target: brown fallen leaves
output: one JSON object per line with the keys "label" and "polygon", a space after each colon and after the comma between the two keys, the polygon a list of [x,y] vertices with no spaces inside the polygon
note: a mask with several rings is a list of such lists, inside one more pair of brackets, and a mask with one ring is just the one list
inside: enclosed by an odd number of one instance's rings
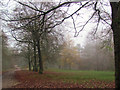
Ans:
{"label": "brown fallen leaves", "polygon": [[78,83],[71,83],[65,82],[62,80],[57,80],[50,77],[51,76],[45,77],[50,74],[55,74],[55,76],[60,75],[60,73],[46,72],[45,72],[41,75],[36,72],[35,72],[24,70],[20,71],[16,71],[15,74],[15,78],[21,83],[14,86],[12,87],[15,88],[114,88],[115,86],[114,82],[106,82],[102,81],[90,80],[80,84]]}

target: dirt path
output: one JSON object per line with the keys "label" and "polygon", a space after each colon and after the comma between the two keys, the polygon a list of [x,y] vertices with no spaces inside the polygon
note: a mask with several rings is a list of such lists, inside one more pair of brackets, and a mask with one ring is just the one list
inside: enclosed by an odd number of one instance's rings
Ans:
{"label": "dirt path", "polygon": [[[14,74],[16,70],[17,71],[19,70],[15,68],[14,70],[5,72],[4,74],[3,72],[2,79],[2,88],[9,88],[19,83],[15,78]],[[20,68],[19,69],[20,71]]]}

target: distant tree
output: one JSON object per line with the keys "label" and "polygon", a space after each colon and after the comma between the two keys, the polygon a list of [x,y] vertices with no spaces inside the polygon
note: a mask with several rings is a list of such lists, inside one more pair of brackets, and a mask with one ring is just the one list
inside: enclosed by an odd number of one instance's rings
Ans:
{"label": "distant tree", "polygon": [[113,51],[113,47],[110,47],[112,46],[108,44],[112,43],[111,44],[113,43],[107,41],[107,38],[103,39],[105,40],[98,39],[90,40],[92,39],[88,38],[86,40],[86,45],[85,45],[83,50],[80,52],[82,53],[81,56],[81,64],[82,64],[81,68],[84,67],[86,67],[86,69],[97,70],[114,70],[114,63],[113,59],[114,61]]}
{"label": "distant tree", "polygon": [[12,59],[11,54],[12,56],[12,52],[10,51],[10,47],[8,45],[8,40],[7,42],[8,38],[7,36],[3,31],[2,34],[2,68],[3,70],[7,70],[13,68]]}
{"label": "distant tree", "polygon": [[73,69],[77,66],[76,62],[79,61],[80,61],[80,53],[78,49],[78,48],[73,45],[73,41],[68,38],[67,38],[65,42],[64,42],[60,53],[61,55],[59,62],[60,63],[60,67],[63,68],[69,69]]}

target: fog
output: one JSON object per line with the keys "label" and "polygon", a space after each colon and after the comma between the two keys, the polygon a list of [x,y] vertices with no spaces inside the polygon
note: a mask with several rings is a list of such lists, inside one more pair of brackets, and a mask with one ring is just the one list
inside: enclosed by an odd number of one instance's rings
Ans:
{"label": "fog", "polygon": [[[46,31],[40,38],[40,44],[41,56],[43,63],[43,67],[44,69],[53,68],[65,69],[74,70],[91,70],[104,71],[108,70],[112,71],[114,70],[114,66],[113,43],[112,31],[108,32],[110,29],[110,27],[101,21],[98,28],[97,33],[93,32],[95,29],[97,14],[94,18],[93,22],[89,22],[85,27],[83,30],[83,25],[93,12],[94,12],[93,7],[85,7],[71,18],[67,19],[66,21],[52,29],[50,33],[46,34]],[[30,27],[33,29],[33,31],[29,30],[30,31],[26,31],[26,26],[25,29],[24,28],[18,29],[19,31],[15,30],[12,32],[11,30],[18,27],[26,24],[27,23],[26,19],[24,22],[18,21],[18,23],[14,22],[10,22],[8,23],[4,21],[2,22],[5,22],[2,29],[3,29],[3,69],[14,68],[14,65],[17,65],[23,69],[28,68],[34,69],[34,66],[38,68],[39,64],[39,56],[37,48],[37,42],[35,47],[33,43],[34,39],[33,37],[37,33],[33,34],[34,28],[40,28],[38,24],[41,19],[39,19],[34,22],[38,23],[36,24],[35,25],[33,20],[33,26],[28,26],[27,29]],[[23,7],[17,8],[21,5],[17,4],[16,6],[14,3],[12,9],[8,9],[10,4],[12,3],[9,3],[7,8],[5,8],[5,11],[8,10],[8,12],[4,12],[4,14],[9,13],[11,13],[7,15],[10,16],[14,18],[17,18],[26,17],[26,11],[28,16],[28,17],[33,15],[39,14],[27,7]],[[54,14],[57,14],[57,16],[53,16],[48,22],[52,25],[53,23],[57,23],[60,18],[67,16],[68,16],[73,13],[76,9],[78,9],[80,4],[72,4],[69,11],[68,11],[66,15],[65,11],[69,8],[65,6],[59,9],[60,11]],[[112,14],[111,13],[110,7],[107,1],[108,6],[104,6],[105,10],[108,14]],[[48,7],[52,7],[53,4],[48,5],[45,3],[43,3],[39,5],[47,5],[42,9],[48,10]],[[25,40],[29,42],[31,41],[32,43],[22,43],[17,40]],[[2,15],[5,19],[6,19],[6,15]],[[38,3],[33,3],[35,4],[39,7]],[[46,22],[46,26],[50,24]],[[53,14],[51,12],[48,16]],[[111,23],[110,19],[108,22]],[[35,37],[35,41],[38,39],[36,38]],[[59,12],[62,11],[62,14]],[[63,16],[59,16],[59,15],[59,14]],[[50,31],[48,28],[48,32]],[[84,4],[85,2],[81,3]],[[53,20],[58,19],[55,21]],[[75,22],[72,21],[75,20]],[[74,18],[76,19],[71,19]],[[75,27],[76,24],[76,29]],[[36,32],[39,33],[41,32]]]}

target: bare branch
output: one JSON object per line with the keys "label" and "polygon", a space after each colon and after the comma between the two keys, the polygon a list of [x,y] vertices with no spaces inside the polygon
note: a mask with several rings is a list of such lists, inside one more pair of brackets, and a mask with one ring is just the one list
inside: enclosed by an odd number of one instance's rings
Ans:
{"label": "bare branch", "polygon": [[14,36],[15,34],[14,35],[11,29],[11,34],[14,39],[19,42],[24,43],[34,43],[32,42],[29,40],[30,41],[18,40],[16,36]]}
{"label": "bare branch", "polygon": [[42,13],[45,13],[43,11],[39,10],[36,8],[34,8],[28,5],[18,1],[17,2],[22,5],[27,7],[36,11],[38,11]]}
{"label": "bare branch", "polygon": [[75,36],[77,32],[77,31],[74,18],[73,17],[72,15],[71,17],[73,21],[73,25],[75,30]]}
{"label": "bare branch", "polygon": [[99,15],[98,19],[98,23],[97,24],[96,29],[93,35],[95,35],[98,29],[98,28],[100,21],[100,17],[101,17],[100,15],[100,11],[98,11],[98,17]]}
{"label": "bare branch", "polygon": [[96,10],[89,19],[83,26],[81,30],[79,30],[79,32],[73,37],[77,37],[79,34],[85,27],[94,16],[96,14]]}
{"label": "bare branch", "polygon": [[75,14],[80,10],[86,5],[90,2],[87,2],[78,9],[70,15],[64,18],[58,23],[50,27],[47,28],[53,28],[61,24],[63,23],[61,22],[63,22],[67,19]]}

